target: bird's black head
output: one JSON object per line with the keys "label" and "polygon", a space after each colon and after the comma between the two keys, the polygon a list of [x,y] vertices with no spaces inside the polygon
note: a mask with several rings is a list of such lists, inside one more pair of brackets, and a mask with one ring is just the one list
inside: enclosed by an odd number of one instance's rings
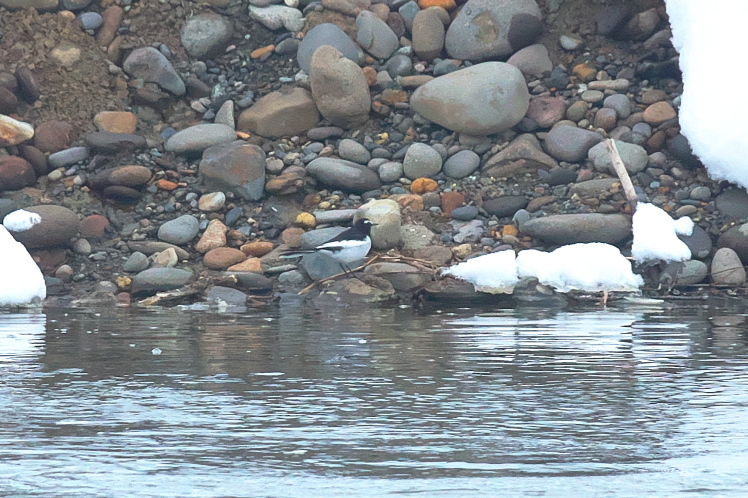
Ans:
{"label": "bird's black head", "polygon": [[369,235],[372,227],[377,224],[371,222],[368,218],[361,218],[354,223],[352,227],[354,229],[367,235]]}

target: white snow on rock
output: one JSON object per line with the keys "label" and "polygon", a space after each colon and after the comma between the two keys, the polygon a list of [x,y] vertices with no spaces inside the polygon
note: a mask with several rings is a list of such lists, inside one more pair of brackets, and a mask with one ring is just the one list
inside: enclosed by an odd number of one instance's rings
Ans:
{"label": "white snow on rock", "polygon": [[631,264],[614,245],[602,243],[580,243],[560,247],[552,252],[544,252],[536,250],[523,250],[515,257],[513,251],[504,251],[476,257],[448,268],[441,273],[472,283],[479,292],[506,293],[510,291],[520,278],[535,277],[542,283],[562,292],[577,290],[590,292],[605,291],[636,292],[644,283],[640,276],[633,273]]}
{"label": "white snow on rock", "polygon": [[683,217],[677,220],[673,219],[668,213],[653,204],[639,203],[633,216],[632,225],[633,236],[632,255],[637,264],[684,261],[691,258],[691,252],[687,245],[676,236],[679,235],[690,235],[693,230],[694,222],[688,217]]}
{"label": "white snow on rock", "polygon": [[15,232],[25,231],[29,229],[33,226],[41,222],[41,217],[39,214],[20,209],[7,214],[3,221],[3,225],[10,231]]}
{"label": "white snow on rock", "polygon": [[9,306],[15,306],[39,303],[46,297],[46,287],[43,275],[36,263],[23,245],[15,240],[7,228],[17,231],[27,230],[42,220],[38,214],[22,210],[18,210],[7,215],[4,220],[4,224],[0,226],[0,307]]}
{"label": "white snow on rock", "polygon": [[680,54],[679,62],[683,77],[683,91],[679,113],[679,121],[682,133],[687,137],[693,151],[705,165],[711,178],[717,180],[728,180],[748,189],[748,155],[744,152],[748,144],[743,124],[743,118],[748,112],[748,100],[737,97],[732,92],[720,91],[711,72],[705,68],[722,67],[734,67],[736,52],[745,46],[745,31],[748,20],[748,3],[744,0],[665,0],[673,35],[673,44]]}
{"label": "white snow on rock", "polygon": [[551,252],[543,252],[531,249],[522,251],[517,255],[517,265],[519,277],[536,277],[540,283],[553,287],[560,292],[579,290],[590,292],[601,291],[616,291],[635,292],[643,285],[642,277],[633,273],[631,263],[623,256],[618,248],[612,245],[603,243],[579,243],[560,247]]}
{"label": "white snow on rock", "polygon": [[511,293],[518,280],[514,250],[505,250],[466,260],[442,271],[442,275],[449,275],[473,284],[477,291],[492,293]]}

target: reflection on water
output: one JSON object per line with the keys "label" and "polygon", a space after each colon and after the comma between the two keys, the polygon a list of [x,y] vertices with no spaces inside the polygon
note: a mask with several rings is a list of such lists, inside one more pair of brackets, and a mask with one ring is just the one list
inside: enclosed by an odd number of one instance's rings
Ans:
{"label": "reflection on water", "polygon": [[147,310],[47,311],[46,315],[0,315],[0,485],[1,496],[377,496],[411,494],[454,497],[512,495],[579,496],[615,495],[628,496],[689,494],[724,496],[744,494],[748,480],[748,355],[745,310],[737,305],[690,303],[674,307],[664,305],[564,312],[508,310],[317,309],[292,305],[244,314]]}

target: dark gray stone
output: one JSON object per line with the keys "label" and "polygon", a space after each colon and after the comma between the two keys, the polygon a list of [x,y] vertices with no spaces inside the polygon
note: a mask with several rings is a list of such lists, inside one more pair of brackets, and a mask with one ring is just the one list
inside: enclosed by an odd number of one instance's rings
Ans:
{"label": "dark gray stone", "polygon": [[177,289],[185,285],[191,280],[193,276],[192,272],[174,268],[150,268],[139,273],[133,277],[131,291],[134,296],[151,295],[161,292]]}

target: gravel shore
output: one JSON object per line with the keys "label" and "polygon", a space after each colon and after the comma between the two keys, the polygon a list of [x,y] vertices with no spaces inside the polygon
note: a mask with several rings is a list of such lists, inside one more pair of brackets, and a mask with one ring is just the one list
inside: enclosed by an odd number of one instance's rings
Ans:
{"label": "gravel shore", "polygon": [[[41,214],[42,223],[17,235],[47,275],[48,305],[138,304],[165,305],[208,303],[239,307],[264,304],[299,291],[319,303],[406,302],[422,299],[505,299],[476,293],[470,285],[439,277],[439,269],[472,256],[500,250],[545,249],[578,242],[609,242],[630,253],[631,212],[603,141],[613,137],[640,198],[697,223],[693,235],[683,238],[693,254],[688,262],[639,269],[647,282],[646,294],[725,292],[743,294],[748,247],[748,193],[710,179],[679,130],[678,113],[682,86],[663,2],[655,0],[612,2],[509,0],[282,0],[23,0],[0,0],[0,218],[21,207]],[[361,215],[374,220],[372,261],[354,278],[326,280],[342,269],[324,255],[309,255],[298,261],[278,258],[286,248],[310,248],[336,235]],[[531,285],[514,294],[521,300],[538,293]]]}

